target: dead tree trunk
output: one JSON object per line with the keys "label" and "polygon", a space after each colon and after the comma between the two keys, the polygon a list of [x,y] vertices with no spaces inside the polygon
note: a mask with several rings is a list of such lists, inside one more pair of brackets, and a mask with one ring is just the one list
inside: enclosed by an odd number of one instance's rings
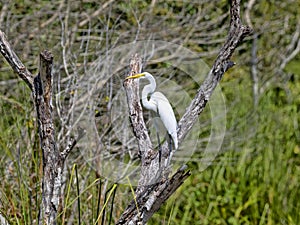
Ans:
{"label": "dead tree trunk", "polygon": [[[130,79],[124,82],[124,86],[126,91],[129,109],[129,113],[134,133],[137,139],[139,146],[139,150],[141,161],[141,175],[136,192],[136,199],[131,202],[120,218],[117,224],[145,224],[149,219],[160,207],[176,190],[184,181],[190,175],[190,171],[185,171],[187,167],[183,166],[170,178],[168,177],[169,165],[159,167],[159,157],[156,151],[152,150],[152,145],[142,115],[142,108],[140,104],[138,92],[138,82]],[[238,45],[244,38],[252,32],[251,28],[242,24],[240,18],[240,0],[232,0],[230,14],[231,16],[230,27],[227,39],[220,51],[209,73],[183,116],[179,121],[177,130],[179,143],[181,143],[194,124],[197,118],[204,109],[212,94],[215,88],[225,72],[230,68],[236,64],[229,60]],[[128,76],[141,71],[141,59],[135,55],[131,61],[131,70]],[[167,161],[168,154],[167,143],[162,148],[162,161]]]}
{"label": "dead tree trunk", "polygon": [[39,224],[56,224],[57,212],[60,202],[60,197],[62,185],[62,175],[65,159],[76,143],[74,139],[62,153],[57,148],[55,138],[55,130],[52,113],[52,75],[51,71],[53,60],[52,54],[48,51],[43,51],[40,55],[40,59],[39,72],[37,76],[32,75],[20,60],[11,47],[6,38],[4,33],[0,30],[0,51],[15,72],[24,80],[31,90],[34,100],[37,116],[38,125],[41,149],[42,149],[43,161],[42,193],[42,200],[39,213]]}

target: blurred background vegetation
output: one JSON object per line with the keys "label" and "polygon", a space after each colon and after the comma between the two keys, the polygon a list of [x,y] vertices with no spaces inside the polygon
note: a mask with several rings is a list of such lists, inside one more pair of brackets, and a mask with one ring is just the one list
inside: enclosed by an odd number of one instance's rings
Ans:
{"label": "blurred background vegetation", "polygon": [[[151,220],[148,224],[300,224],[300,116],[300,5],[298,0],[281,1],[277,0],[242,0],[241,13],[243,22],[254,28],[254,34],[242,42],[231,59],[237,64],[225,74],[219,86],[226,100],[226,133],[221,150],[214,162],[205,171],[199,171],[198,152],[188,163],[193,174]],[[54,100],[58,146],[61,150],[73,133],[67,131],[75,120],[70,113],[78,86],[92,69],[98,67],[101,57],[117,46],[139,40],[161,40],[181,45],[198,54],[210,67],[226,37],[229,24],[229,3],[225,1],[141,1],[137,0],[125,1],[32,1],[0,1],[0,29],[5,32],[13,48],[30,71],[37,74],[39,53],[46,48],[53,52],[55,64],[53,69],[56,95]],[[0,212],[12,224],[35,224],[40,200],[41,155],[33,105],[29,89],[12,71],[4,59],[0,56],[0,178]],[[78,224],[80,212],[82,224],[108,224],[116,221],[132,197],[129,185],[115,186],[90,164],[86,163],[79,144],[68,159],[65,175],[65,186],[59,224]],[[112,87],[123,78],[106,80],[107,73],[99,76],[105,83],[101,86],[103,93],[97,96],[99,103],[94,111],[98,121],[99,145],[111,152],[117,152],[131,143],[119,143],[112,135],[108,113],[110,109]],[[179,71],[173,77],[183,85],[192,97],[198,86],[190,81],[188,76],[181,76]],[[147,67],[148,72],[166,68],[167,64],[151,62]],[[136,154],[129,154],[125,161],[137,159]],[[111,72],[125,75],[126,68]],[[80,190],[80,210],[78,203],[77,183]],[[204,120],[209,113],[208,109],[200,117]],[[128,65],[129,58],[123,60]]]}

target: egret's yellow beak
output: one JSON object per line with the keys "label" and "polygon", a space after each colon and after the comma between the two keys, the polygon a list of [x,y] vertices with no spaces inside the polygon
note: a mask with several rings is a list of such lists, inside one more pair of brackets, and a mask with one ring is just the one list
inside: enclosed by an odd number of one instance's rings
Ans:
{"label": "egret's yellow beak", "polygon": [[125,80],[130,79],[139,78],[143,76],[145,76],[145,74],[143,73],[139,73],[141,74],[136,74],[125,78]]}

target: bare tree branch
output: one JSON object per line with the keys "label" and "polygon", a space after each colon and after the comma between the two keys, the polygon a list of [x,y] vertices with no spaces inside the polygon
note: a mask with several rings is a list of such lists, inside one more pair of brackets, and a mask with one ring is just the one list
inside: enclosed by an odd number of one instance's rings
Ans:
{"label": "bare tree branch", "polygon": [[39,224],[55,224],[60,195],[61,181],[64,161],[62,159],[60,153],[57,149],[55,138],[55,130],[53,122],[52,111],[52,79],[51,70],[53,61],[53,57],[51,53],[47,51],[45,51],[40,54],[40,70],[38,75],[34,78],[35,102],[39,127],[40,142],[43,154],[43,168],[42,191],[42,201],[39,214]]}
{"label": "bare tree branch", "polygon": [[92,18],[96,17],[101,13],[103,12],[103,8],[104,9],[108,6],[114,1],[112,0],[108,0],[110,1],[105,2],[100,8],[91,15],[85,15],[89,17],[88,18],[84,20],[79,23],[79,27],[81,27],[88,23],[91,19]]}
{"label": "bare tree branch", "polygon": [[68,144],[64,151],[61,152],[62,157],[65,159],[72,150],[76,145],[81,138],[85,135],[85,133],[84,129],[83,129],[79,127],[77,130],[78,130],[78,137],[74,139],[71,139]]}
{"label": "bare tree branch", "polygon": [[251,76],[253,84],[252,91],[253,89],[253,100],[254,106],[257,106],[259,97],[258,88],[258,74],[257,65],[258,61],[257,54],[257,44],[258,37],[257,33],[254,33],[252,42],[251,57]]}
{"label": "bare tree branch", "polygon": [[257,0],[249,0],[249,1],[245,10],[245,18],[246,22],[248,25],[248,26],[252,28],[253,26],[252,21],[251,23],[251,19],[250,12],[252,8],[256,1]]}
{"label": "bare tree branch", "polygon": [[185,171],[187,166],[183,166],[168,180],[162,180],[158,183],[148,186],[143,193],[142,193],[137,197],[136,201],[134,200],[129,204],[127,208],[123,213],[117,224],[138,224],[139,220],[143,222],[143,224],[151,218],[151,217],[160,207],[183,183],[191,174],[190,171]]}
{"label": "bare tree branch", "polygon": [[[258,97],[259,99],[258,92],[258,73],[257,66],[258,62],[257,53],[257,48],[258,42],[257,44],[258,36],[257,32],[253,32],[253,36],[251,54],[251,69],[250,74],[251,72],[251,77],[253,84],[252,91],[253,89],[253,102],[255,107],[257,106],[258,102]],[[251,19],[250,12],[252,8],[256,1],[257,0],[250,0],[247,5],[245,12],[245,19],[248,26],[252,28],[253,26]]]}
{"label": "bare tree branch", "polygon": [[284,70],[287,64],[292,60],[299,54],[300,50],[300,37],[299,39],[300,33],[300,22],[299,20],[296,26],[292,37],[290,42],[287,47],[284,51],[284,53],[280,52],[278,59],[280,59],[278,63],[273,64],[277,66],[275,67],[274,68],[275,72],[275,76],[267,77],[269,78],[261,83],[259,90],[259,94],[261,94],[265,92],[274,82],[275,81],[277,81],[277,85],[280,84],[285,83],[285,82],[289,76],[284,76],[287,75]]}
{"label": "bare tree branch", "polygon": [[298,23],[296,27],[296,30],[294,34],[290,44],[287,49],[287,52],[286,57],[284,57],[280,66],[280,70],[283,70],[287,64],[288,63],[296,56],[297,56],[300,51],[300,37],[299,39],[300,33],[300,21],[298,21]]}
{"label": "bare tree branch", "polygon": [[12,68],[19,76],[21,78],[25,81],[31,90],[33,90],[33,81],[34,77],[33,76],[27,69],[12,49],[6,38],[5,34],[0,30],[0,49],[1,53],[10,65]]}
{"label": "bare tree branch", "polygon": [[[127,95],[129,110],[129,114],[132,124],[135,136],[137,137],[139,144],[139,149],[141,161],[141,175],[136,193],[136,203],[130,204],[121,217],[117,224],[145,224],[152,214],[157,211],[160,207],[184,181],[189,176],[189,172],[184,173],[184,166],[171,178],[167,178],[168,171],[167,164],[162,168],[159,167],[158,160],[158,154],[151,149],[151,143],[142,116],[138,93],[138,82],[125,80],[124,84]],[[212,94],[215,88],[225,72],[230,68],[236,64],[229,60],[238,45],[244,38],[252,32],[251,28],[242,24],[240,18],[240,0],[233,0],[231,3],[231,8],[230,12],[231,18],[228,36],[215,61],[208,75],[200,87],[190,105],[178,124],[178,138],[180,143],[191,129],[199,115],[204,109]],[[164,143],[162,158],[167,160],[168,154],[167,143]],[[133,69],[131,64],[131,73],[129,74],[140,72],[140,66],[137,71]],[[132,62],[138,61],[135,56],[132,60]],[[161,172],[164,176],[158,176]],[[148,186],[140,186],[148,184]],[[149,183],[150,180],[153,184]],[[169,187],[170,183],[172,188]]]}
{"label": "bare tree branch", "polygon": [[188,108],[186,112],[181,119],[178,124],[178,134],[179,142],[181,142],[192,127],[200,113],[203,111],[207,103],[215,88],[225,72],[235,64],[229,60],[238,45],[244,38],[252,32],[251,28],[242,24],[240,18],[240,0],[233,0],[231,3],[231,7],[230,16],[231,14],[230,28],[227,39],[224,44],[219,53],[207,77],[197,92],[195,97]]}

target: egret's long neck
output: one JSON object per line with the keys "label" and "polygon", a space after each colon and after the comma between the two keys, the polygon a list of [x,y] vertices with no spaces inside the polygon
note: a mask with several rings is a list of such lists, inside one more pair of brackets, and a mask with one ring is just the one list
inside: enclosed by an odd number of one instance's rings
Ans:
{"label": "egret's long neck", "polygon": [[156,104],[152,99],[151,101],[151,96],[154,92],[156,88],[156,83],[154,78],[152,77],[148,77],[148,79],[150,82],[150,84],[144,86],[143,90],[142,91],[142,103],[145,108],[149,110],[152,110],[156,112],[157,108]]}

